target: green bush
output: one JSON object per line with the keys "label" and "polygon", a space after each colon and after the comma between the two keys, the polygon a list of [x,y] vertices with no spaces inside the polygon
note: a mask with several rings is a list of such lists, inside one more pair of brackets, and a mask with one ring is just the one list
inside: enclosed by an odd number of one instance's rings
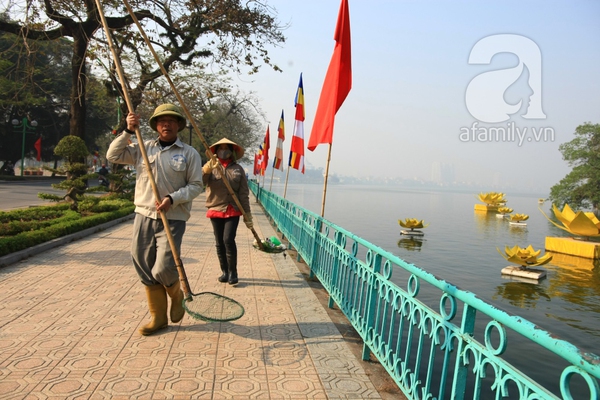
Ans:
{"label": "green bush", "polygon": [[49,226],[66,221],[72,221],[81,219],[81,214],[71,210],[67,210],[53,218],[49,218],[38,220],[39,219],[27,220],[17,220],[9,221],[0,225],[0,236],[13,236],[23,232],[40,230]]}
{"label": "green bush", "polygon": [[20,221],[43,220],[56,218],[64,214],[65,210],[69,209],[69,204],[58,204],[55,205],[22,209],[18,209],[5,212],[0,211],[0,224],[2,224],[13,221]]}
{"label": "green bush", "polygon": [[86,206],[86,211],[79,213],[69,209],[69,204],[63,204],[36,207],[6,212],[0,212],[0,256],[23,250],[48,241],[102,224],[129,215],[134,211],[135,207],[131,201],[117,197],[97,198],[89,195],[95,200],[86,198],[83,202]]}

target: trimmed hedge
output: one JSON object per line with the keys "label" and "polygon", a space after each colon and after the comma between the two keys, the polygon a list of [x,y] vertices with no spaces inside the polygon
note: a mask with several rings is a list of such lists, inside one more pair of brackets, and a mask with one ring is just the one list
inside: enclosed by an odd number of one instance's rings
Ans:
{"label": "trimmed hedge", "polygon": [[5,236],[14,236],[20,233],[40,230],[62,222],[78,220],[82,218],[80,214],[74,211],[67,210],[59,213],[54,213],[53,217],[40,220],[36,219],[28,220],[14,220],[3,223],[0,224],[0,237]]}
{"label": "trimmed hedge", "polygon": [[[99,212],[85,215],[69,210],[67,205],[65,210],[64,205],[35,207],[30,209],[5,212],[0,212],[0,256],[23,250],[30,247],[64,236],[90,228],[128,215],[134,211],[135,207],[131,201],[119,199],[102,201],[96,206]],[[39,221],[27,219],[32,215],[36,217],[54,215],[56,218]],[[30,228],[20,230],[14,227],[20,225]],[[12,228],[11,236],[6,235]],[[62,212],[56,213],[57,209]]]}

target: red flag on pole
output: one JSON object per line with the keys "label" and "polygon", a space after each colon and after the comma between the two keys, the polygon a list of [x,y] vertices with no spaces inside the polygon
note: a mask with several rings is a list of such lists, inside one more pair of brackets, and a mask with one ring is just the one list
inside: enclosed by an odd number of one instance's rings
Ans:
{"label": "red flag on pole", "polygon": [[305,118],[304,97],[303,82],[301,73],[295,101],[295,122],[293,134],[291,141],[289,164],[292,168],[299,170],[303,173],[305,172],[304,161],[304,122]]}
{"label": "red flag on pole", "polygon": [[257,153],[255,153],[254,160],[254,166],[253,173],[255,176],[260,174],[259,159],[259,154]]}
{"label": "red flag on pole", "polygon": [[350,23],[348,5],[348,0],[342,0],[340,7],[334,38],[336,42],[333,55],[330,62],[326,75],[320,96],[307,148],[312,151],[321,143],[332,143],[335,115],[343,103],[351,88],[352,84],[351,61],[351,46]]}
{"label": "red flag on pole", "polygon": [[34,148],[36,149],[37,153],[36,160],[39,161],[41,160],[41,136],[34,144]]}
{"label": "red flag on pole", "polygon": [[261,174],[263,177],[268,166],[268,153],[270,145],[270,130],[268,125],[265,137],[263,142],[260,146],[261,162],[260,168],[261,172]]}
{"label": "red flag on pole", "polygon": [[278,137],[275,156],[273,164],[274,169],[282,170],[283,166],[282,167],[283,155],[283,143],[285,139],[284,116],[284,111],[282,110],[278,128]]}

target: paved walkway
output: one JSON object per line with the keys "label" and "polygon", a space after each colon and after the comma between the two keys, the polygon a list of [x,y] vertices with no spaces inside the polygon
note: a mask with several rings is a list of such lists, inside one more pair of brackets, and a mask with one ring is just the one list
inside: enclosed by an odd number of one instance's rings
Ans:
{"label": "paved walkway", "polygon": [[[132,224],[130,220],[72,242],[45,251],[0,269],[0,399],[367,399],[382,398],[363,368],[367,363],[357,359],[291,258],[260,252],[252,247],[253,236],[242,224],[238,232],[238,264],[240,283],[236,287],[216,282],[219,271],[210,222],[205,216],[204,194],[196,200],[183,242],[181,257],[193,292],[212,291],[234,298],[245,306],[245,314],[240,320],[224,323],[210,323],[196,320],[186,315],[182,321],[153,336],[143,337],[136,330],[149,319],[143,287],[135,275],[129,253]],[[255,228],[260,237],[268,237],[275,234],[261,208],[252,201]]]}

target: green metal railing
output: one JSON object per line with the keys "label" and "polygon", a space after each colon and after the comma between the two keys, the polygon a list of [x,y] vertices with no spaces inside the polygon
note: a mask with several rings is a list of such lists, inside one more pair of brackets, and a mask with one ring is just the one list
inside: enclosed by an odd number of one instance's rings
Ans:
{"label": "green metal railing", "polygon": [[[534,399],[566,399],[583,398],[598,399],[600,395],[600,356],[586,352],[518,316],[512,315],[485,302],[472,293],[461,289],[425,271],[370,243],[317,215],[265,189],[250,180],[250,188],[278,229],[330,295],[330,308],[336,303],[364,341],[363,360],[369,359],[371,352],[385,368],[407,397],[414,399],[484,399],[497,398]],[[536,358],[554,359],[551,369],[536,370]],[[541,376],[556,384],[543,386],[534,379]]]}

